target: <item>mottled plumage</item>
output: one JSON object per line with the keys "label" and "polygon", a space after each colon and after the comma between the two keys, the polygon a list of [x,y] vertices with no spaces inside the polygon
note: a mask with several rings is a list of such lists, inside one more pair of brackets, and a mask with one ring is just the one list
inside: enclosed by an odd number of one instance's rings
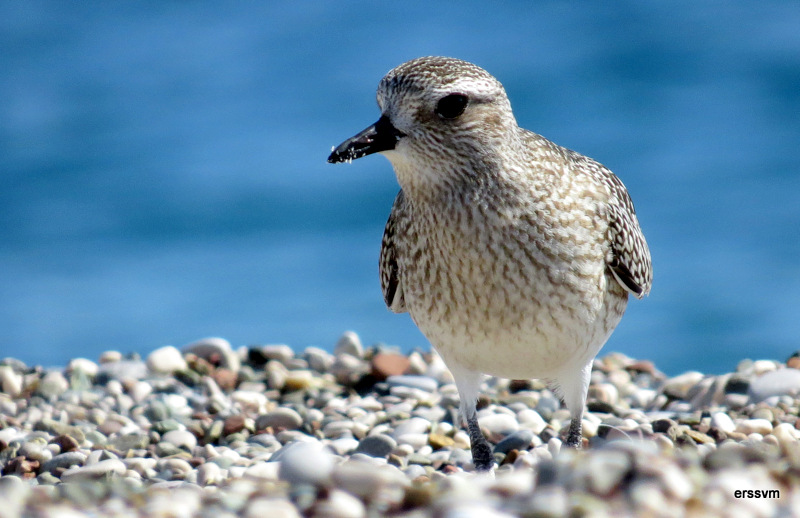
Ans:
{"label": "mottled plumage", "polygon": [[479,430],[475,409],[482,373],[516,379],[537,377],[552,381],[573,416],[566,444],[580,446],[580,426],[593,359],[623,316],[629,292],[639,298],[649,293],[652,280],[650,255],[630,198],[622,182],[603,165],[518,126],[502,85],[484,70],[472,64],[451,58],[427,57],[406,62],[389,72],[378,85],[378,102],[382,115],[377,123],[339,146],[328,161],[345,161],[380,151],[391,161],[401,187],[385,229],[380,256],[380,280],[386,304],[393,312],[408,312],[453,373],[461,398],[461,410],[473,443],[473,458],[478,469],[490,469],[492,462],[491,449]]}

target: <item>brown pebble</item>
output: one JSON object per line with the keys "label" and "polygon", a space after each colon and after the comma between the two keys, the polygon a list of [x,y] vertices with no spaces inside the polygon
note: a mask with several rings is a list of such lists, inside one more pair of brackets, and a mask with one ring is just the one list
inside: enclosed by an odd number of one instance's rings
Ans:
{"label": "brown pebble", "polygon": [[503,465],[508,464],[514,464],[519,455],[519,451],[516,449],[511,449],[507,454],[502,463]]}
{"label": "brown pebble", "polygon": [[410,360],[404,355],[393,353],[379,353],[372,357],[371,364],[372,373],[380,382],[391,376],[405,374],[410,367]]}
{"label": "brown pebble", "polygon": [[237,385],[237,381],[238,377],[236,373],[226,368],[219,368],[212,373],[212,377],[222,391],[231,391],[235,389]]}
{"label": "brown pebble", "polygon": [[68,435],[60,435],[51,440],[50,442],[59,446],[61,454],[62,453],[73,451],[79,448],[79,444],[77,440],[72,437]]}
{"label": "brown pebble", "polygon": [[690,429],[685,432],[693,441],[698,444],[713,444],[716,442],[715,439],[710,436],[709,435],[695,430]]}
{"label": "brown pebble", "polygon": [[443,465],[440,471],[446,474],[449,474],[458,472],[459,470],[455,465],[449,464]]}
{"label": "brown pebble", "polygon": [[227,436],[236,433],[240,432],[245,429],[245,417],[242,415],[234,415],[227,418],[224,423],[223,428],[223,436]]}
{"label": "brown pebble", "polygon": [[644,373],[652,375],[656,373],[656,369],[654,364],[650,361],[646,360],[639,360],[634,362],[627,366],[627,370]]}
{"label": "brown pebble", "polygon": [[37,476],[35,472],[40,468],[40,462],[36,460],[30,460],[22,456],[18,456],[8,462],[2,472],[5,475],[13,474],[21,476],[26,479]]}
{"label": "brown pebble", "polygon": [[787,367],[796,369],[800,369],[800,352],[796,352],[788,359],[786,363]]}
{"label": "brown pebble", "polygon": [[431,447],[435,450],[453,446],[455,442],[454,439],[445,435],[436,433],[431,433],[428,437],[428,442]]}

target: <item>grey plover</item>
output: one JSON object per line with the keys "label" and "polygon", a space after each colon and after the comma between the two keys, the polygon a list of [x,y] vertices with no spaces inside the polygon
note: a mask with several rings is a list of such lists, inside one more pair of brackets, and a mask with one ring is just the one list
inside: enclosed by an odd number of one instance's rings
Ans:
{"label": "grey plover", "polygon": [[423,56],[392,69],[378,84],[377,99],[381,114],[377,122],[335,148],[327,160],[332,163],[350,161],[379,151],[391,161],[401,189],[395,200],[384,233],[380,258],[380,278],[385,302],[393,312],[408,312],[451,370],[460,395],[460,418],[467,423],[475,468],[488,471],[493,465],[492,449],[480,430],[475,409],[483,373],[513,379],[543,378],[551,383],[572,415],[566,435],[567,446],[582,446],[581,425],[593,359],[616,327],[625,310],[629,293],[640,299],[650,291],[652,279],[651,257],[629,194],[619,178],[600,163],[519,127],[502,84],[479,66],[452,58]]}

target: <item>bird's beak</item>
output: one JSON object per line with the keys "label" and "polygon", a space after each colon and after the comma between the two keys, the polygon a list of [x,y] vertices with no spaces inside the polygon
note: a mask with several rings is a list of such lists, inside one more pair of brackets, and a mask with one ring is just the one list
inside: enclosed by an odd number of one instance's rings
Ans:
{"label": "bird's beak", "polygon": [[388,116],[383,115],[377,122],[345,141],[335,148],[328,158],[328,163],[337,163],[354,160],[370,154],[394,149],[399,139],[406,135],[393,126]]}

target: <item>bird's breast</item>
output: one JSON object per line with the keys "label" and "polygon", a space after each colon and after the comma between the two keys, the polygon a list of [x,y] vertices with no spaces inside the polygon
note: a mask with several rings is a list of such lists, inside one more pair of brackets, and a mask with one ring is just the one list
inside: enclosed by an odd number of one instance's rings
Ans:
{"label": "bird's breast", "polygon": [[[480,371],[510,377],[521,364],[528,363],[523,369],[529,378],[538,374],[529,372],[532,361],[543,367],[564,361],[565,352],[589,350],[599,341],[601,346],[608,334],[609,302],[620,297],[607,280],[603,248],[563,221],[558,224],[537,219],[535,210],[490,210],[488,205],[477,204],[454,210],[432,210],[414,213],[398,257],[407,307],[418,326],[444,357],[462,364],[477,362]],[[503,354],[482,355],[470,349],[491,350],[504,343]]]}

